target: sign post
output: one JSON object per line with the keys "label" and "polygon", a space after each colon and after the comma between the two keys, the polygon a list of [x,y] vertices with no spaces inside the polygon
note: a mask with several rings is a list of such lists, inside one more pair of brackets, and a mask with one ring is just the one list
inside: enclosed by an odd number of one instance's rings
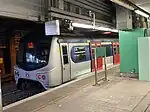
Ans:
{"label": "sign post", "polygon": [[[2,95],[1,82],[1,78],[0,79],[0,112],[4,111],[3,110],[2,105]],[[0,69],[0,76],[1,76],[1,72],[2,72]]]}
{"label": "sign post", "polygon": [[97,57],[96,52],[96,48],[94,48],[94,62],[95,68],[94,66],[95,70],[95,86],[96,86],[98,82],[97,81]]}
{"label": "sign post", "polygon": [[105,81],[107,81],[107,71],[106,58],[106,54],[105,52],[104,61],[105,73]]}
{"label": "sign post", "polygon": [[[106,58],[106,47],[97,47],[94,49],[95,53],[94,51],[95,56],[94,54],[95,69],[95,85],[97,85],[99,81],[103,81],[101,80],[107,81],[107,71]],[[104,57],[104,65],[105,69],[104,67],[105,72],[105,76],[101,79],[98,79],[97,68],[97,57]]]}

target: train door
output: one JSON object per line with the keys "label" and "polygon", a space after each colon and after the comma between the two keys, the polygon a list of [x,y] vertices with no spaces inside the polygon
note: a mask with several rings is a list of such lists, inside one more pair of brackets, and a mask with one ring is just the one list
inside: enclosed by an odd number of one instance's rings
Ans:
{"label": "train door", "polygon": [[119,43],[117,42],[118,55],[118,63],[120,63],[120,52]]}
{"label": "train door", "polygon": [[120,62],[119,50],[118,52],[119,48],[118,50],[119,46],[118,48],[119,43],[115,42],[114,44],[113,42],[113,54],[114,58],[113,61],[114,59],[114,64],[119,64]]}
{"label": "train door", "polygon": [[[90,43],[91,57],[91,71],[94,72],[95,71],[95,59],[94,61],[95,57],[94,59],[95,51],[96,47],[100,47],[101,45],[101,43],[99,42],[92,42]],[[102,68],[103,64],[103,60],[102,57],[97,57],[97,69],[96,67],[97,70],[101,70],[103,67]]]}
{"label": "train door", "polygon": [[69,81],[71,79],[70,68],[70,53],[68,52],[69,48],[69,45],[66,43],[61,43],[60,45],[61,49],[61,53],[62,63],[62,81],[63,83]]}

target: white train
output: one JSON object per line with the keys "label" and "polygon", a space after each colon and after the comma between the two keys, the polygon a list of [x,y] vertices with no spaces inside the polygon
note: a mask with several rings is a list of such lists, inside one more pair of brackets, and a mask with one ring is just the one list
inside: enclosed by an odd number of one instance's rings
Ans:
{"label": "white train", "polygon": [[78,38],[58,36],[48,37],[37,38],[41,36],[38,35],[37,37],[33,37],[33,35],[29,35],[27,36],[26,36],[21,39],[17,56],[17,63],[14,67],[14,74],[17,86],[20,89],[25,89],[30,82],[33,82],[47,89],[51,87],[57,86],[76,78],[77,77],[87,73],[92,72],[92,53],[90,49],[90,42],[94,42],[96,41],[102,43],[101,44],[102,46],[106,46],[107,50],[107,63],[108,65],[112,65],[114,61],[113,57],[116,47],[113,48],[113,44],[110,40],[106,42],[100,42],[100,40],[101,39],[95,39],[97,40],[86,38]]}

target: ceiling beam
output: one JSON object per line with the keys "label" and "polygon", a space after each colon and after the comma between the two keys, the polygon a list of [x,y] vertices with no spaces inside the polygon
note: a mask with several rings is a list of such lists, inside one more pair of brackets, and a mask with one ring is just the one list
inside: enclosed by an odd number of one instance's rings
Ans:
{"label": "ceiling beam", "polygon": [[[125,4],[120,6],[123,6],[123,7],[127,8],[127,7],[125,7],[127,4],[129,7],[132,7],[134,10],[139,10],[147,14],[150,15],[150,13],[148,12],[139,7],[139,6],[136,5],[133,0],[109,0],[117,4],[120,5],[119,3]],[[124,5],[125,5],[125,6]],[[129,9],[129,8],[128,9]],[[131,9],[130,10],[131,10]]]}
{"label": "ceiling beam", "polygon": [[138,6],[142,6],[145,5],[150,4],[150,1],[146,1],[148,2],[144,2],[140,4],[138,4]]}

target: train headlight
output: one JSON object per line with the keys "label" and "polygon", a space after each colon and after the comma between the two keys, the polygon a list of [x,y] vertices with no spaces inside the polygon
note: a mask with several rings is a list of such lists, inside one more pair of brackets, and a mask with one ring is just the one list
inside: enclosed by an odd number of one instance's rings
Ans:
{"label": "train headlight", "polygon": [[45,80],[46,80],[46,76],[44,75],[42,75],[42,79]]}
{"label": "train headlight", "polygon": [[19,76],[19,72],[16,70],[14,70],[14,72],[15,76]]}

